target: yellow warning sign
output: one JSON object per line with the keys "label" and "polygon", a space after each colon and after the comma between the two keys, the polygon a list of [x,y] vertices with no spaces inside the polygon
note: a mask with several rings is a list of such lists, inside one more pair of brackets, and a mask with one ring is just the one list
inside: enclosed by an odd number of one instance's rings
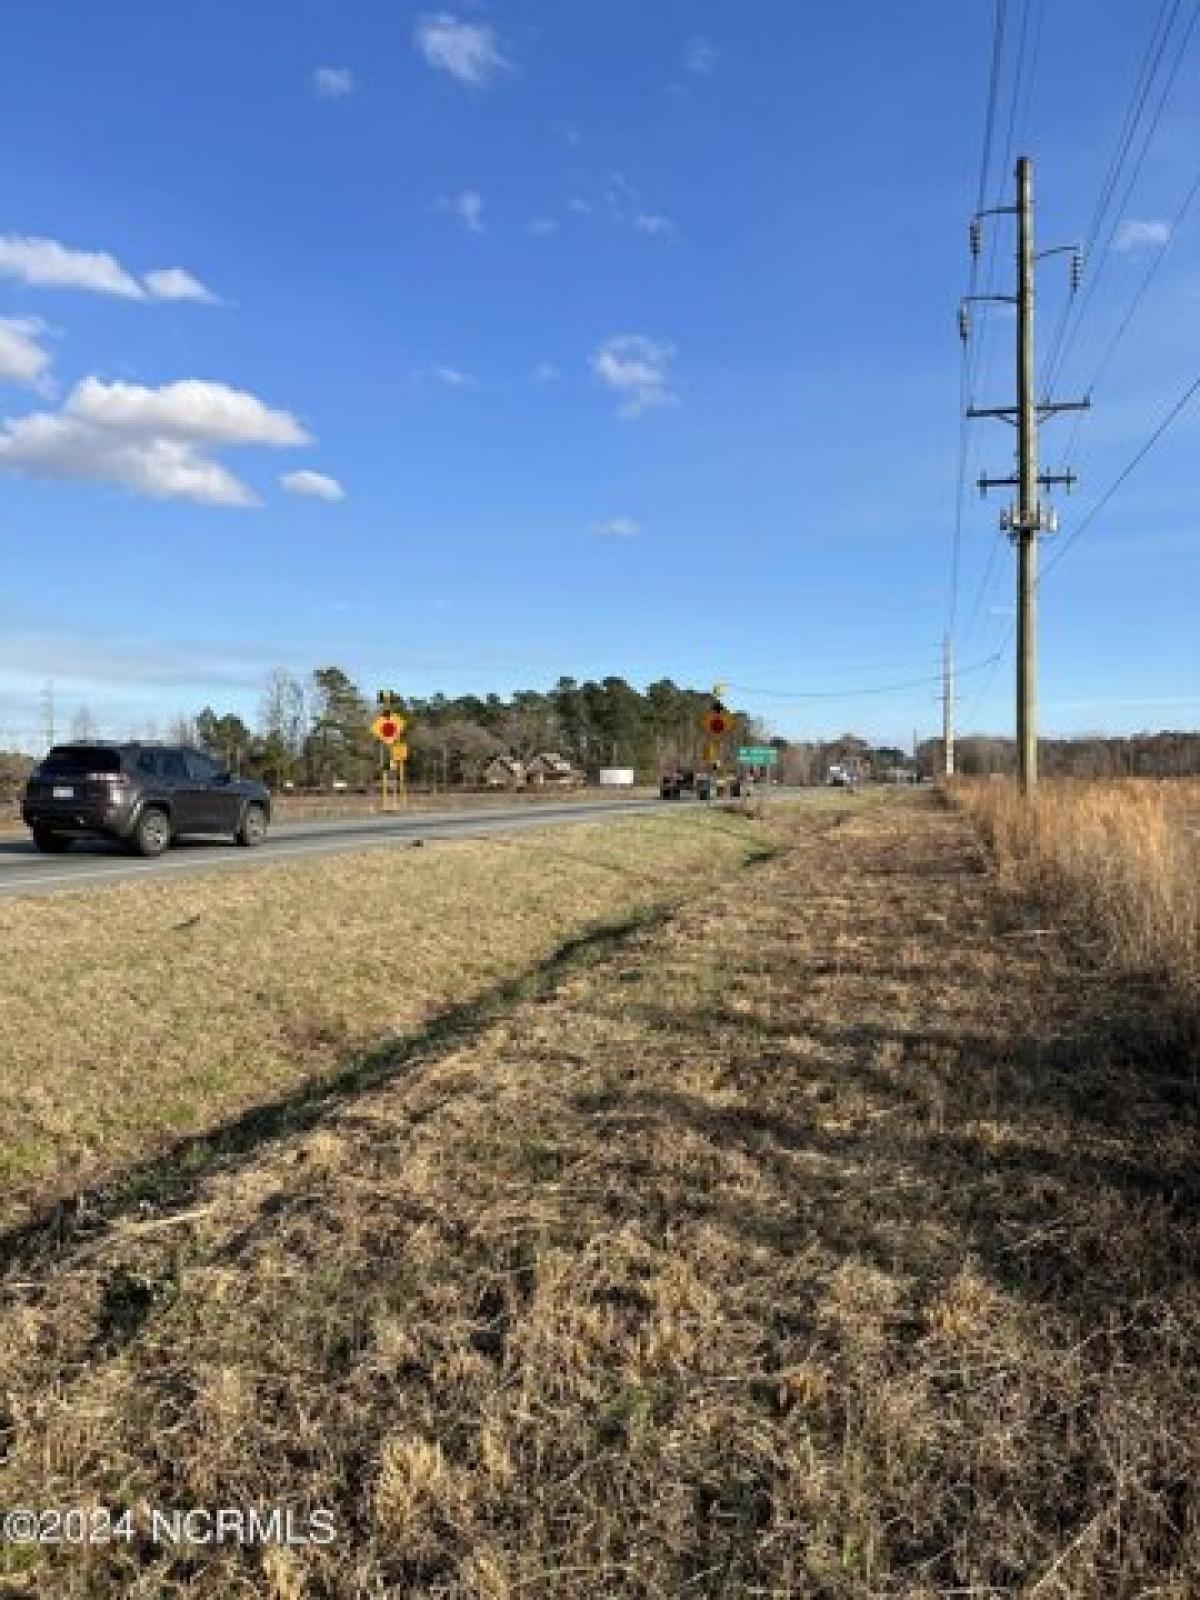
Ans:
{"label": "yellow warning sign", "polygon": [[375,738],[384,744],[391,745],[399,739],[406,725],[406,719],[398,714],[384,713],[377,717],[371,725],[371,730]]}

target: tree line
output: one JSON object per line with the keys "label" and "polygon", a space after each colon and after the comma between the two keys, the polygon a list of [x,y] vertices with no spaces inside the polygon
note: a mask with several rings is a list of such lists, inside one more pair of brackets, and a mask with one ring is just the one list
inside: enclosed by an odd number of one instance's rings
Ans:
{"label": "tree line", "polygon": [[[640,691],[619,675],[581,681],[563,675],[550,690],[519,690],[510,695],[411,697],[403,701],[410,782],[429,787],[475,786],[494,755],[510,755],[526,761],[538,752],[558,751],[591,777],[604,766],[633,767],[639,781],[653,781],[669,767],[699,765],[706,736],[701,721],[711,702],[710,694],[663,677]],[[263,778],[271,787],[327,788],[336,782],[360,789],[375,781],[381,750],[370,732],[377,704],[342,668],[326,665],[304,678],[280,669],[270,674],[252,725],[238,712],[207,707],[172,718],[162,737],[204,749],[234,771]],[[865,776],[881,780],[899,772],[916,771],[928,779],[943,771],[941,740],[925,740],[913,754],[848,733],[830,740],[789,740],[771,736],[762,722],[735,708],[728,749],[740,743],[773,745],[778,753],[777,777],[788,784],[824,783],[829,767],[853,759]],[[1040,765],[1045,775],[1096,778],[1128,776],[1165,777],[1200,774],[1200,733],[1168,731],[1123,737],[1097,736],[1040,740]],[[961,775],[1012,775],[1016,768],[1016,745],[1012,739],[968,736],[957,740],[956,767]],[[0,791],[12,794],[30,765],[28,756],[0,751]],[[71,719],[71,738],[94,738],[97,726],[83,707]]]}
{"label": "tree line", "polygon": [[[406,718],[407,776],[413,784],[443,787],[477,785],[493,756],[510,755],[526,761],[539,752],[557,751],[591,777],[603,766],[632,767],[640,780],[652,780],[667,766],[698,763],[706,736],[700,721],[712,702],[710,693],[662,679],[639,691],[620,676],[610,676],[598,681],[561,677],[550,691],[519,690],[511,695],[409,697],[398,702]],[[378,706],[342,668],[328,665],[304,680],[280,669],[270,675],[253,728],[237,713],[208,707],[170,722],[168,738],[200,747],[235,771],[260,777],[273,787],[328,787],[336,781],[358,789],[375,781],[382,753],[370,730]],[[760,742],[766,738],[764,727],[743,712],[733,712],[732,741]]]}

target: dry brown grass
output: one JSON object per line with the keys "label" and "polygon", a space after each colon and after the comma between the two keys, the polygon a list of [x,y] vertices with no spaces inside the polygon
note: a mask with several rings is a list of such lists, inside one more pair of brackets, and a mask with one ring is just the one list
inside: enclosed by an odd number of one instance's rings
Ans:
{"label": "dry brown grass", "polygon": [[1164,979],[1185,998],[1194,1015],[1200,1005],[1200,780],[1089,782],[1059,781],[1040,784],[1034,804],[1026,805],[1013,783],[968,782],[955,785],[954,796],[980,825],[1003,872],[1032,891],[1041,903],[1069,918],[1080,932],[1098,938],[1105,958],[1122,969]]}
{"label": "dry brown grass", "polygon": [[230,875],[200,875],[0,904],[0,938],[11,955],[0,970],[0,1227],[49,1199],[104,1180],[121,1166],[324,1078],[377,1041],[400,1037],[547,958],[564,940],[605,924],[645,917],[759,849],[752,826],[736,831],[691,808],[677,816],[634,819],[507,839],[392,848]]}
{"label": "dry brown grass", "polygon": [[7,1552],[7,1594],[80,1597],[459,1597],[477,1599],[741,1596],[1188,1600],[1200,1591],[1197,1126],[1186,1082],[1127,1053],[1116,1025],[1136,1005],[1057,940],[1032,948],[1020,906],[995,884],[962,815],[906,801],[852,815],[780,810],[762,824],[780,853],[704,886],[660,924],[571,951],[493,1009],[475,1006],[305,1121],[232,1151],[220,1169],[73,1233],[32,1235],[16,1243],[0,1288],[1,1500],[10,1503],[332,1507],[339,1537],[328,1549],[174,1551],[149,1545]]}

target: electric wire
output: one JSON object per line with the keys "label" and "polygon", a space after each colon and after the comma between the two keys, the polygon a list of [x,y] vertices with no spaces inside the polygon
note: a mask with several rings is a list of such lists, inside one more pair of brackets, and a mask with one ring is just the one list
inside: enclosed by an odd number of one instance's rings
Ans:
{"label": "electric wire", "polygon": [[1196,376],[1156,426],[1144,443],[1058,548],[1051,560],[1047,562],[1038,579],[1038,587],[1057,568],[1070,550],[1140,464],[1153,449],[1187,407],[1200,389],[1200,376]]}
{"label": "electric wire", "polygon": [[[969,432],[969,424],[966,413],[972,402],[972,354],[969,342],[964,339],[960,359],[959,396],[959,427],[955,509],[952,543],[947,632],[953,637],[956,628]],[[996,118],[1006,16],[1006,0],[996,0],[995,5],[975,210],[982,211],[986,196]],[[972,251],[967,295],[973,295],[977,292],[979,273],[979,257]]]}
{"label": "electric wire", "polygon": [[[898,683],[865,686],[848,689],[799,691],[758,688],[738,683],[727,683],[726,687],[732,692],[767,699],[851,699],[863,696],[904,692],[910,689],[943,683],[943,674],[939,673]],[[956,678],[983,670],[993,663],[995,657],[988,657],[970,665],[956,669]]]}
{"label": "electric wire", "polygon": [[[954,639],[957,629],[962,541],[970,431],[967,413],[974,401],[974,385],[979,352],[964,338],[960,357],[958,446],[947,634]],[[982,212],[986,201],[997,113],[1007,13],[1007,0],[996,0],[994,14],[985,106],[984,123],[976,196],[976,213]],[[979,285],[979,256],[972,251],[967,294],[975,295]],[[994,240],[992,236],[988,270],[989,281],[994,261]]]}
{"label": "electric wire", "polygon": [[[1007,26],[1007,0],[996,0],[996,15],[993,33],[993,51],[991,72],[989,76],[988,124],[976,203],[976,214],[984,211],[989,195],[996,113],[999,105],[999,88],[1003,75],[1004,44]],[[988,321],[984,316],[980,322],[979,336],[971,346],[968,385],[970,404],[974,403],[985,368]],[[971,293],[980,292],[987,297],[994,290],[997,244],[995,229],[989,229],[986,262],[980,283],[978,258],[972,260]]]}
{"label": "electric wire", "polygon": [[[1086,259],[1090,256],[1133,138],[1134,131],[1181,0],[1161,0],[1161,4],[1133,84],[1117,139],[1081,248]],[[1047,376],[1055,362],[1074,308],[1070,300],[1063,308],[1043,364],[1042,393],[1049,393]]]}
{"label": "electric wire", "polygon": [[[1200,0],[1196,0],[1190,19],[1179,38],[1164,84],[1119,197],[1113,205],[1111,220],[1098,252],[1093,250],[1103,224],[1102,220],[1090,234],[1084,252],[1095,259],[1095,270],[1088,277],[1084,292],[1077,302],[1068,301],[1055,341],[1043,370],[1043,393],[1048,395],[1057,383],[1071,348],[1094,300],[1127,206],[1136,186],[1200,17]],[[1181,1],[1175,0],[1167,30],[1161,43],[1164,48]],[[1147,96],[1153,80],[1146,85]],[[1161,55],[1155,61],[1155,73]]]}
{"label": "electric wire", "polygon": [[[1184,390],[1122,470],[1113,480],[1043,567],[1036,581],[1035,589],[1040,592],[1041,587],[1061,563],[1075,543],[1092,524],[1185,410],[1200,390],[1200,376],[1197,376]],[[960,713],[964,727],[986,695],[1001,661],[1007,657],[1016,633],[1015,619],[1010,625],[1008,634],[996,653],[989,659],[991,671],[978,688],[970,703]]]}
{"label": "electric wire", "polygon": [[[1045,15],[1044,0],[1024,0],[1019,31],[1001,171],[1006,172],[1011,164],[1018,134],[1023,134],[1028,124],[1039,62]],[[992,585],[1000,541],[995,539],[990,546],[984,571],[976,590],[961,636],[953,626],[950,633],[962,639],[968,638]],[[963,406],[974,405],[978,381],[986,371],[984,355],[988,325],[985,320],[981,325],[975,381]],[[966,420],[964,416],[963,448],[959,466],[959,495],[956,520],[961,524],[966,472]],[[993,286],[992,272],[997,246],[997,236],[994,227],[989,236],[989,293]],[[1031,19],[1033,23],[1032,46],[1029,41]],[[979,209],[983,209],[982,182]],[[957,621],[957,603],[953,615]]]}
{"label": "electric wire", "polygon": [[[1195,176],[1168,225],[1168,236],[1162,246],[1154,252],[1136,288],[1124,315],[1104,351],[1085,392],[1091,397],[1107,371],[1158,273],[1200,189],[1200,168]],[[1070,459],[1087,413],[1081,412],[1076,415],[1064,452],[1064,459]]]}
{"label": "electric wire", "polygon": [[959,716],[960,726],[964,731],[959,737],[964,737],[967,725],[985,699],[1000,666],[1008,658],[1016,633],[1016,625],[1013,621],[1003,642],[990,660],[990,671],[980,684],[976,686],[976,691],[968,704],[960,708]]}
{"label": "electric wire", "polygon": [[[1022,85],[1026,70],[1026,56],[1032,0],[1023,0],[1021,19],[1009,98],[1009,111],[1006,136],[999,169],[1002,177],[1006,179],[1012,174],[1019,110],[1022,98]],[[989,322],[985,318],[980,327],[979,351],[974,389],[978,392],[988,371],[987,365]],[[988,294],[994,289],[994,268],[998,247],[997,230],[993,227],[989,232]],[[1028,89],[1032,88],[1031,80]]]}

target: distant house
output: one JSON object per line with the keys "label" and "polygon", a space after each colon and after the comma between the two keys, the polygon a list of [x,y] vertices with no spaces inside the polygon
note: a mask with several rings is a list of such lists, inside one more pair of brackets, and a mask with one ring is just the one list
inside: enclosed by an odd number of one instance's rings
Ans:
{"label": "distant house", "polygon": [[532,758],[526,770],[526,781],[531,786],[538,787],[551,786],[566,787],[580,782],[580,776],[569,760],[557,752],[543,752]]}
{"label": "distant house", "polygon": [[482,776],[484,784],[489,788],[506,788],[515,789],[523,786],[526,779],[525,767],[518,758],[501,754],[493,757],[483,769]]}

